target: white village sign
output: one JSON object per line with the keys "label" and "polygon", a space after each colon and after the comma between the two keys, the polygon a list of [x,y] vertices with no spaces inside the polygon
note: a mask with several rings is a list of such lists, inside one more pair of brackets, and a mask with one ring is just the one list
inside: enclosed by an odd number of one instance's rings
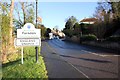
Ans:
{"label": "white village sign", "polygon": [[26,23],[23,27],[22,29],[17,29],[17,38],[16,38],[14,43],[16,47],[17,46],[41,46],[41,35],[40,37],[41,33],[40,35],[40,29],[35,29],[34,25],[30,23]]}
{"label": "white village sign", "polygon": [[22,29],[17,29],[17,38],[14,39],[14,45],[16,46],[20,46],[21,48],[21,61],[23,65],[23,46],[41,46],[41,33],[40,29],[35,29],[35,26],[34,25],[30,23],[26,23],[23,27]]}

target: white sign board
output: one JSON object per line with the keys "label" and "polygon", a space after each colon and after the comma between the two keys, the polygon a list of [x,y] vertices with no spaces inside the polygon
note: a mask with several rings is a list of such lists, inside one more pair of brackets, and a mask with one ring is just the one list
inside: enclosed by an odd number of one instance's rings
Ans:
{"label": "white sign board", "polygon": [[23,27],[22,29],[17,29],[17,38],[40,38],[41,37],[40,34],[40,29],[35,29],[34,25],[30,23],[26,23]]}
{"label": "white sign board", "polygon": [[17,29],[17,38],[14,39],[14,45],[17,46],[21,46],[21,62],[23,65],[23,46],[41,46],[41,39],[40,32],[41,34],[40,29],[35,29],[35,26],[34,25],[30,23],[26,23],[23,27],[22,29]]}
{"label": "white sign board", "polygon": [[41,39],[39,38],[40,39],[35,38],[37,39],[22,39],[18,38],[14,40],[16,41],[14,42],[16,46],[41,46]]}
{"label": "white sign board", "polygon": [[40,30],[41,29],[35,29],[35,26],[34,25],[30,23],[26,23],[23,27],[22,29],[17,29],[17,37],[14,41],[15,46],[41,46],[41,34],[39,33],[41,33]]}

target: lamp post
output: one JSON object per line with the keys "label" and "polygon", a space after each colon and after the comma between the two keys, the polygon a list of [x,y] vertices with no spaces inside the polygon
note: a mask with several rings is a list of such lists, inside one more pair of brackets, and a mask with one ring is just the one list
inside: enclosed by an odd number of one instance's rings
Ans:
{"label": "lamp post", "polygon": [[[37,23],[37,10],[38,0],[36,0],[36,28],[38,28]],[[35,47],[36,51],[36,62],[38,62],[38,47],[37,46]]]}

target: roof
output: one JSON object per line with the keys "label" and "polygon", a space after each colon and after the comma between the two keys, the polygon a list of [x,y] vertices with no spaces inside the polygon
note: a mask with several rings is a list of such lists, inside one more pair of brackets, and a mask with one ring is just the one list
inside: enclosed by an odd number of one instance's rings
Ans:
{"label": "roof", "polygon": [[98,20],[95,18],[86,18],[80,21],[81,22],[96,22]]}

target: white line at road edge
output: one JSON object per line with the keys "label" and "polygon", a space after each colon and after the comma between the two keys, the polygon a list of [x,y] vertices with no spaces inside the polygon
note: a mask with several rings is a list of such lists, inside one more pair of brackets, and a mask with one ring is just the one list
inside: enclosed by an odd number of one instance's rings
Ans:
{"label": "white line at road edge", "polygon": [[69,64],[74,68],[80,73],[81,73],[87,78],[90,80],[91,80],[88,76],[77,68],[73,65],[67,61],[68,65]]}
{"label": "white line at road edge", "polygon": [[89,78],[91,77],[88,76],[83,72],[77,68],[72,64],[69,62],[65,60],[58,54],[56,55],[58,55],[66,62],[70,65],[80,73],[82,73],[87,79],[91,80],[93,80]]}
{"label": "white line at road edge", "polygon": [[120,55],[103,55],[95,53],[88,51],[84,50],[80,50],[82,51],[93,54],[98,56],[105,57],[113,56],[116,57],[120,56]]}
{"label": "white line at road edge", "polygon": [[[84,73],[77,68],[73,65],[67,61],[62,58],[59,54],[55,54],[59,56],[66,62],[70,65],[80,73],[82,73],[87,79],[91,80],[90,77],[89,77]],[[52,48],[51,48],[49,44],[47,46],[54,52],[56,52],[56,50],[55,50]]]}

